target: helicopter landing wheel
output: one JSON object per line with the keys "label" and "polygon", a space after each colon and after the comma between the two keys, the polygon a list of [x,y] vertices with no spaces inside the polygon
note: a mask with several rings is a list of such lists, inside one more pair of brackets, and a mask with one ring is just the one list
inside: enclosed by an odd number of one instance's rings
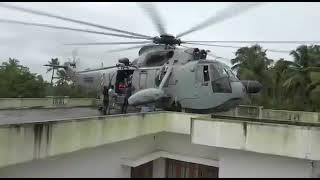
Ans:
{"label": "helicopter landing wheel", "polygon": [[107,110],[105,105],[104,105],[100,108],[99,109],[100,115],[107,115]]}
{"label": "helicopter landing wheel", "polygon": [[98,109],[99,116],[100,115],[104,115],[104,107],[102,106],[101,105]]}
{"label": "helicopter landing wheel", "polygon": [[182,112],[182,107],[180,103],[178,102],[177,101],[176,110],[178,112]]}
{"label": "helicopter landing wheel", "polygon": [[182,108],[180,103],[175,101],[174,101],[171,106],[171,110],[175,111],[176,112],[181,112],[181,110]]}

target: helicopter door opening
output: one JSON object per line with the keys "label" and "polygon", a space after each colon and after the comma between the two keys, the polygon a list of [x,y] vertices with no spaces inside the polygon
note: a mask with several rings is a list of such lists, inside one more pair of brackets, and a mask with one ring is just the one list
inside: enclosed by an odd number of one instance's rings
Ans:
{"label": "helicopter door opening", "polygon": [[200,65],[197,67],[196,76],[196,82],[201,82],[201,85],[204,86],[208,86],[209,84],[210,79],[209,66],[207,65]]}
{"label": "helicopter door opening", "polygon": [[127,88],[127,83],[131,75],[133,74],[134,70],[118,70],[117,73],[115,85],[115,92],[118,94],[124,94],[125,92],[126,86]]}
{"label": "helicopter door opening", "polygon": [[148,75],[145,71],[141,71],[139,75],[139,89],[146,89],[147,87],[147,75]]}

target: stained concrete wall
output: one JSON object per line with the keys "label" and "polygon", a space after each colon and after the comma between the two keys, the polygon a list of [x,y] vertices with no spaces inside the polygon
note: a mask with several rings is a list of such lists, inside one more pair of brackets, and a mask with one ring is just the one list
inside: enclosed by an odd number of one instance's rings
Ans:
{"label": "stained concrete wall", "polygon": [[291,111],[277,110],[267,109],[263,109],[262,113],[262,117],[267,119],[274,119],[285,120],[301,122],[320,123],[320,113],[316,112],[312,112],[296,111]]}
{"label": "stained concrete wall", "polygon": [[[283,124],[270,124],[255,122],[250,122],[221,119],[210,119],[194,114],[168,112],[142,113],[133,114],[85,118],[61,121],[52,121],[41,123],[37,123],[6,125],[0,126],[0,167],[61,154],[68,153],[84,149],[126,140],[135,138],[140,136],[162,132],[169,132],[188,136],[194,144],[198,144],[207,146],[237,149],[248,151],[306,159],[315,160],[320,160],[320,147],[318,140],[320,137],[320,127],[298,126]],[[167,144],[167,148],[175,148],[174,144],[179,144],[183,139],[176,139],[172,141],[165,140],[163,144]],[[191,148],[184,148],[185,154],[194,150]],[[25,153],[21,153],[21,149],[25,149]],[[173,149],[170,152],[178,152]],[[199,154],[204,155],[200,150]]]}
{"label": "stained concrete wall", "polygon": [[48,97],[44,98],[0,98],[0,109],[10,109],[31,108],[41,108],[70,107],[83,107],[94,106],[97,104],[96,99],[92,98],[79,98],[59,97]]}
{"label": "stained concrete wall", "polygon": [[[271,161],[263,167],[273,171],[271,164],[279,164],[279,169],[286,165],[290,166],[286,172],[295,171],[295,169],[307,169],[305,163],[311,160],[316,161],[320,160],[319,144],[320,132],[319,126],[305,126],[271,123],[256,122],[211,118],[194,114],[167,112],[155,112],[153,113],[143,113],[85,118],[71,120],[9,125],[0,126],[0,167],[13,165],[11,170],[9,167],[0,169],[3,175],[14,176],[9,172],[14,173],[21,171],[21,176],[28,172],[22,168],[16,171],[15,167],[20,167],[19,163],[26,162],[26,167],[31,166],[28,170],[45,168],[36,176],[51,176],[49,169],[53,167],[56,176],[66,176],[70,177],[84,168],[89,168],[86,172],[109,177],[128,176],[128,170],[123,170],[114,162],[121,158],[131,158],[150,151],[164,151],[181,155],[187,157],[195,157],[219,161],[218,167],[223,157],[228,155],[221,155],[225,149],[232,149],[251,152],[247,159],[254,159],[256,152],[269,156],[280,155],[283,161]],[[135,146],[132,142],[145,136],[151,137],[152,143],[148,146],[149,140],[145,140],[148,149],[139,143]],[[112,169],[116,173],[108,176],[99,167],[112,167],[113,163],[119,169]],[[86,163],[90,159],[97,159],[101,157],[106,159],[94,168],[94,160],[90,164],[90,169]],[[231,166],[232,160],[225,159],[225,170]],[[234,159],[234,164],[238,162],[237,158],[243,155],[238,153]],[[252,160],[252,164],[258,168],[258,163]],[[72,171],[68,172],[68,166],[74,166]],[[317,172],[317,168],[307,170]],[[288,159],[300,158],[300,160],[288,160]],[[253,166],[248,165],[247,172]],[[300,173],[301,177],[305,177],[305,173]],[[116,151],[121,154],[112,154]],[[291,167],[291,162],[296,164]],[[94,155],[99,153],[99,157]]]}
{"label": "stained concrete wall", "polygon": [[320,161],[313,161],[311,165],[312,165],[312,178],[320,178]]}
{"label": "stained concrete wall", "polygon": [[219,178],[257,178],[261,177],[266,178],[308,178],[312,177],[312,171],[311,162],[306,160],[297,159],[278,156],[267,155],[250,152],[240,151],[235,150],[221,149],[219,155],[220,159],[219,164],[220,165],[219,172]]}
{"label": "stained concrete wall", "polygon": [[268,119],[279,120],[283,121],[283,120],[299,122],[301,122],[320,123],[320,113],[318,112],[293,111],[281,110],[265,109],[261,106],[248,106],[242,105],[235,108],[225,112],[216,113],[216,114],[223,115],[241,117],[245,117],[261,119]]}
{"label": "stained concrete wall", "polygon": [[129,140],[88,149],[81,150],[76,152],[55,156],[48,158],[15,165],[0,169],[0,178],[8,177],[41,178],[46,178],[51,177],[60,178],[64,177],[69,178],[101,178],[106,177],[129,178],[131,173],[130,167],[124,166],[121,165],[121,157],[129,157],[140,156],[152,152],[154,148],[155,142],[153,136],[149,135]]}
{"label": "stained concrete wall", "polygon": [[[72,152],[83,149],[131,139],[141,136],[165,131],[186,134],[190,134],[190,127],[191,117],[198,116],[195,114],[173,113],[158,112],[156,113],[118,115],[97,117],[83,118],[71,120],[57,121],[53,121],[38,123],[33,123],[9,125],[4,125],[0,126],[0,167],[23,162],[52,156]],[[21,153],[21,149],[24,149],[25,153]]]}
{"label": "stained concrete wall", "polygon": [[[131,158],[138,157],[151,153],[160,149],[169,152],[174,152],[180,155],[191,157],[214,159],[218,160],[219,173],[219,177],[299,177],[303,178],[312,176],[312,169],[310,161],[306,160],[254,153],[200,145],[191,144],[190,135],[163,132],[161,133],[143,136],[128,140],[83,150],[68,154],[60,155],[40,160],[36,160],[29,162],[0,169],[0,177],[125,177],[130,177],[130,168],[125,166],[121,165],[121,159],[131,157]],[[165,172],[163,159],[156,159],[154,162],[154,167],[153,171],[154,177],[164,177]]]}
{"label": "stained concrete wall", "polygon": [[[168,152],[190,157],[199,158],[218,159],[218,152],[216,148],[199,145],[195,145],[191,143],[190,135],[164,132],[160,133],[142,136],[132,139],[100,146],[93,148],[86,149],[71,153],[54,156],[48,158],[35,160],[15,165],[9,166],[4,168],[0,168],[0,177],[77,177],[130,177],[130,168],[125,166],[121,165],[121,158],[131,158],[140,157],[156,151],[162,150]],[[163,158],[154,160],[154,177],[165,177],[165,162]]]}
{"label": "stained concrete wall", "polygon": [[193,144],[191,140],[191,136],[189,135],[180,134],[172,133],[161,133],[155,138],[157,138],[156,149],[159,150],[164,150],[170,152],[192,157],[199,157],[212,160],[217,160],[217,162],[219,158],[218,156],[218,152],[217,148],[204,145]]}
{"label": "stained concrete wall", "polygon": [[233,149],[263,153],[268,154],[285,156],[289,157],[313,160],[320,160],[320,144],[318,143],[320,138],[320,127],[305,126],[301,126],[282,124],[241,121],[237,120],[215,119],[195,118],[192,122],[191,136],[193,143],[197,144]]}

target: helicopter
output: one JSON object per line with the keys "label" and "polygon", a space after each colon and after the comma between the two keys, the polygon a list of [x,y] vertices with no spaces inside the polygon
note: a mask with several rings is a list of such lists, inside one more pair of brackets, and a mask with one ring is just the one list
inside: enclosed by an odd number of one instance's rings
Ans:
{"label": "helicopter", "polygon": [[171,47],[155,45],[155,47],[149,46],[145,46],[139,51],[140,56],[131,63],[128,58],[121,58],[116,66],[107,67],[96,69],[81,71],[74,71],[75,64],[67,62],[64,66],[58,66],[65,69],[69,76],[82,87],[89,87],[101,89],[105,85],[109,86],[114,85],[115,91],[119,96],[118,100],[120,105],[122,103],[125,93],[121,92],[119,85],[130,79],[134,88],[133,94],[128,100],[130,106],[138,106],[156,102],[157,106],[163,109],[190,112],[207,113],[227,110],[238,105],[247,93],[257,93],[261,90],[262,86],[258,81],[240,81],[227,65],[219,61],[206,59],[208,52],[197,48],[187,48],[179,49]]}
{"label": "helicopter", "polygon": [[[75,46],[85,46],[134,44],[136,46],[108,51],[111,52],[118,52],[133,49],[139,49],[137,58],[131,61],[127,58],[120,58],[117,65],[81,71],[77,71],[76,62],[67,62],[61,66],[56,66],[56,68],[63,68],[71,78],[81,86],[86,87],[96,88],[100,90],[105,86],[115,86],[115,92],[121,97],[119,101],[123,101],[125,94],[118,88],[120,83],[126,83],[130,81],[133,87],[133,92],[128,100],[129,106],[136,107],[154,103],[163,109],[172,109],[179,111],[198,113],[213,113],[219,111],[226,111],[239,105],[244,98],[249,94],[259,93],[263,88],[260,82],[253,80],[241,80],[236,76],[228,65],[216,59],[209,58],[211,51],[207,49],[201,49],[197,47],[190,47],[184,45],[221,46],[214,43],[292,43],[296,44],[303,43],[319,43],[315,41],[207,41],[200,41],[182,40],[181,38],[186,35],[200,30],[236,16],[262,4],[261,2],[247,3],[235,3],[199,24],[175,36],[168,33],[161,18],[155,6],[151,3],[140,3],[139,5],[151,19],[158,31],[159,36],[150,36],[97,24],[69,18],[45,12],[12,5],[5,3],[0,3],[0,7],[31,14],[48,17],[89,26],[115,32],[118,34],[112,33],[85,29],[81,29],[45,24],[4,19],[0,19],[0,23],[17,24],[28,26],[33,26],[87,33],[126,38],[131,39],[140,39],[140,41],[114,42],[72,43],[64,45]],[[289,53],[287,51],[268,49],[268,51],[275,52],[282,52]],[[223,47],[240,48],[233,46],[225,46]]]}

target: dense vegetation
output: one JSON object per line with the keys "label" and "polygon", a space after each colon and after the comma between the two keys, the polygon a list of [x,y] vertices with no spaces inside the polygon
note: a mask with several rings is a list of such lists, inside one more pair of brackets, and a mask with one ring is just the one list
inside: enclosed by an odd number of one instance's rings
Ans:
{"label": "dense vegetation", "polygon": [[287,61],[283,59],[276,60],[272,60],[266,57],[266,51],[261,48],[258,44],[250,47],[239,48],[235,54],[235,58],[230,61],[233,65],[232,69],[236,71],[240,79],[257,80],[263,84],[264,88],[262,92],[249,98],[247,103],[255,105],[261,105],[268,108],[311,111],[320,111],[320,46],[316,45],[308,46],[303,45],[294,50],[289,54],[293,56],[294,61]]}
{"label": "dense vegetation", "polygon": [[[51,83],[44,81],[42,76],[30,72],[28,67],[20,65],[18,60],[9,58],[8,62],[3,62],[0,68],[0,98],[8,97],[11,98],[21,97],[24,98],[30,98],[50,96],[58,96],[81,97],[96,97],[95,92],[88,92],[71,82],[64,70],[60,70],[53,68],[49,68],[48,71],[57,72],[52,74]],[[49,64],[54,64],[58,65],[59,63],[58,59],[52,59]],[[53,82],[54,78],[58,80],[54,84]],[[56,77],[53,75],[57,75]]]}
{"label": "dense vegetation", "polygon": [[[263,84],[264,88],[261,93],[254,95],[250,95],[245,103],[253,105],[260,105],[267,108],[296,110],[313,111],[320,111],[320,46],[316,45],[308,46],[303,45],[298,47],[290,53],[295,61],[287,61],[283,59],[274,60],[270,59],[266,56],[266,51],[260,45],[255,45],[250,47],[243,47],[237,50],[235,54],[235,58],[231,60],[233,70],[236,71],[239,78],[245,80],[257,80]],[[66,74],[64,70],[50,67],[47,72],[52,72],[51,82],[44,81],[41,75],[31,73],[28,68],[20,65],[18,60],[9,58],[8,62],[4,62],[0,68],[0,97],[34,97],[57,96],[84,97],[96,97],[96,92],[88,92],[75,85]],[[51,59],[48,64],[55,65],[60,65],[59,59]]]}

